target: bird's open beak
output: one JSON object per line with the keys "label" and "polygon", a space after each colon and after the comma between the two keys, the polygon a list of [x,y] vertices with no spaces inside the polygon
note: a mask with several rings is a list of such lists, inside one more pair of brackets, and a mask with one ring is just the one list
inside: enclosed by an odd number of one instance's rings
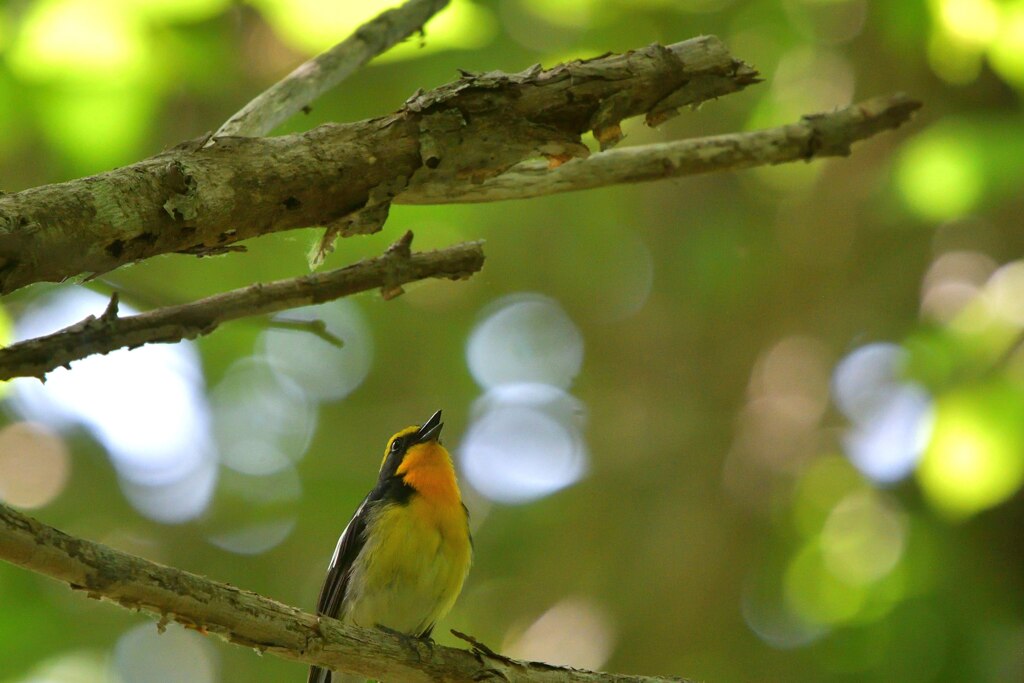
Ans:
{"label": "bird's open beak", "polygon": [[442,410],[438,410],[422,425],[416,435],[416,443],[423,443],[432,441],[436,442],[438,440],[443,424],[441,421]]}

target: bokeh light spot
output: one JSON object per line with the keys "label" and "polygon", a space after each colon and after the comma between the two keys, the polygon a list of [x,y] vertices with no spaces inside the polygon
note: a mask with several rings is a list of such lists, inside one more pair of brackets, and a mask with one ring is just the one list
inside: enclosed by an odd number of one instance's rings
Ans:
{"label": "bokeh light spot", "polygon": [[[312,53],[328,49],[350,34],[360,25],[386,10],[402,4],[399,0],[367,0],[363,2],[324,2],[320,0],[251,0],[285,41],[297,49]],[[476,49],[489,43],[497,31],[496,21],[488,9],[468,0],[453,0],[449,6],[433,17],[425,26],[425,41],[416,36],[384,53],[380,59],[385,60],[419,57],[429,52],[445,49]]]}
{"label": "bokeh light spot", "polygon": [[275,371],[272,365],[263,357],[253,356],[241,360],[232,365],[211,393],[214,433],[221,461],[225,466],[246,474],[265,475],[285,468],[305,454],[316,426],[315,406],[302,389],[288,376]]}
{"label": "bokeh light spot", "polygon": [[161,634],[153,623],[143,623],[129,630],[119,638],[114,649],[113,667],[123,680],[135,683],[215,683],[218,679],[218,666],[213,647],[198,634],[176,627],[168,629]]}
{"label": "bokeh light spot", "polygon": [[911,210],[925,220],[936,221],[957,218],[972,210],[980,200],[984,186],[981,164],[981,151],[969,131],[955,131],[948,127],[925,132],[905,144],[898,164],[896,181],[901,195]]}
{"label": "bokeh light spot", "polygon": [[964,390],[941,397],[937,403],[935,427],[931,442],[917,471],[918,479],[926,495],[935,506],[953,516],[968,516],[1001,503],[1014,494],[1024,481],[1024,395],[1014,387],[998,385]]}
{"label": "bokeh light spot", "polygon": [[942,29],[932,31],[927,47],[928,60],[933,72],[945,81],[953,85],[966,85],[975,81],[981,73],[982,63],[982,53],[974,46],[957,40]]}
{"label": "bokeh light spot", "polygon": [[854,465],[864,474],[881,483],[893,483],[908,475],[918,462],[930,436],[934,419],[931,397],[921,386],[900,379],[908,357],[903,347],[886,343],[872,343],[856,349],[838,363],[833,374],[833,395],[836,405],[853,423],[851,429],[842,437],[844,450]]}
{"label": "bokeh light spot", "polygon": [[528,12],[545,21],[570,29],[578,30],[589,25],[595,10],[595,0],[561,0],[554,2],[543,0],[523,0],[522,5]]}
{"label": "bokeh light spot", "polygon": [[22,422],[8,425],[0,429],[0,501],[22,508],[38,508],[50,503],[64,490],[70,475],[70,460],[66,446],[60,436],[42,425]]}
{"label": "bokeh light spot", "polygon": [[507,637],[501,651],[514,658],[588,669],[599,669],[608,661],[615,643],[615,631],[610,618],[600,606],[586,598],[574,597],[564,599],[554,605],[532,623],[519,636]]}
{"label": "bokeh light spot", "polygon": [[162,23],[173,22],[199,22],[210,19],[224,12],[231,4],[231,0],[119,0],[120,4],[127,7],[131,7],[133,12],[149,21]]}
{"label": "bokeh light spot", "polygon": [[842,439],[844,449],[853,464],[864,474],[881,483],[895,483],[910,474],[919,460],[929,440],[934,422],[931,396],[920,387],[910,384],[904,384],[885,394],[876,413],[866,420],[856,424]]}
{"label": "bokeh light spot", "polygon": [[1000,23],[999,8],[990,0],[937,0],[938,17],[944,30],[955,38],[963,42],[981,45],[986,44],[994,38],[999,30]]}
{"label": "bokeh light spot", "polygon": [[806,537],[816,536],[820,533],[829,515],[837,503],[852,493],[862,490],[865,485],[862,478],[846,459],[836,455],[826,455],[813,461],[799,479],[791,508],[797,528]]}
{"label": "bokeh light spot", "polygon": [[267,359],[274,370],[296,382],[304,391],[317,400],[339,400],[348,395],[362,384],[371,368],[374,348],[371,330],[358,306],[354,302],[341,300],[333,302],[291,310],[276,317],[278,321],[322,322],[327,332],[343,343],[339,347],[305,329],[274,327],[261,334],[261,340]]}
{"label": "bokeh light spot", "polygon": [[586,473],[588,453],[579,428],[583,412],[581,403],[556,387],[540,384],[519,384],[497,387],[476,402],[474,409],[474,418],[458,450],[463,471],[469,484],[486,497],[499,502],[516,504],[528,502],[551,494],[578,481]]}
{"label": "bokeh light spot", "polygon": [[906,353],[899,345],[888,343],[872,343],[858,348],[842,359],[835,368],[832,381],[833,397],[838,408],[850,419],[856,421],[867,421],[883,409],[888,397],[898,386],[898,380],[906,360]]}
{"label": "bokeh light spot", "polygon": [[985,288],[986,298],[992,312],[1006,322],[1017,327],[1024,327],[1024,261],[1014,261],[998,269],[990,278]]}
{"label": "bokeh light spot", "polygon": [[467,345],[467,357],[470,370],[477,382],[486,389],[507,383],[529,382],[549,384],[563,389],[568,388],[580,369],[583,357],[583,339],[576,326],[555,301],[546,297],[531,294],[506,297],[492,305],[490,314],[473,330]]}
{"label": "bokeh light spot", "polygon": [[40,120],[48,141],[64,155],[76,171],[90,173],[133,161],[140,151],[157,107],[157,94],[144,86],[107,89],[57,89],[41,94]]}
{"label": "bokeh light spot", "polygon": [[202,455],[202,459],[183,474],[172,479],[153,482],[142,481],[119,477],[119,484],[125,497],[134,508],[150,519],[167,524],[179,524],[195,519],[205,512],[212,499],[218,478],[219,470],[216,459],[211,452],[206,451]]}
{"label": "bokeh light spot", "polygon": [[813,623],[799,616],[789,609],[780,595],[779,580],[776,571],[769,571],[767,567],[759,567],[745,579],[741,600],[741,611],[748,628],[764,642],[777,649],[792,649],[808,645],[826,634],[830,628],[822,624]]}
{"label": "bokeh light spot", "polygon": [[756,394],[777,404],[781,410],[800,422],[806,424],[815,424],[827,408],[829,392],[829,369],[824,346],[819,340],[809,337],[787,337],[779,342],[760,360],[755,379],[759,386]]}
{"label": "bokeh light spot", "polygon": [[823,625],[836,625],[852,620],[858,613],[865,602],[867,591],[863,586],[848,583],[831,572],[827,565],[819,543],[816,538],[810,542],[794,557],[786,571],[785,582],[785,596],[787,607],[804,620]]}
{"label": "bokeh light spot", "polygon": [[[0,304],[0,346],[6,347],[11,344],[15,336],[15,326],[5,307]],[[11,383],[7,381],[0,381],[0,399],[7,395],[11,388]]]}
{"label": "bokeh light spot", "polygon": [[923,279],[921,309],[929,317],[943,323],[949,323],[973,300],[981,288],[997,268],[996,262],[985,254],[972,251],[951,251],[939,255],[929,267]]}
{"label": "bokeh light spot", "polygon": [[123,84],[140,81],[151,67],[142,25],[117,3],[106,0],[42,0],[29,5],[18,35],[9,55],[9,64],[18,76],[27,80],[71,80],[88,83]]}
{"label": "bokeh light spot", "polygon": [[293,465],[266,475],[254,476],[226,470],[221,478],[217,493],[217,502],[202,523],[208,540],[212,545],[237,554],[254,555],[268,551],[283,542],[296,527],[296,507],[301,498],[302,490],[300,478]]}
{"label": "bokeh light spot", "polygon": [[108,654],[84,650],[77,650],[53,656],[34,667],[24,678],[10,679],[13,683],[126,683],[110,668]]}
{"label": "bokeh light spot", "polygon": [[[73,362],[70,369],[59,368],[49,373],[45,384],[31,378],[15,378],[12,398],[14,411],[28,419],[60,430],[82,424],[106,447],[127,498],[144,514],[159,520],[183,521],[202,513],[213,487],[183,487],[183,482],[207,481],[217,472],[199,359],[194,344],[186,341],[173,345],[156,344],[94,356]],[[70,288],[36,302],[18,320],[16,331],[18,340],[39,336],[103,312],[107,299],[83,288]],[[139,504],[147,491],[153,495],[147,504]],[[130,307],[121,304],[121,314],[135,313]]]}
{"label": "bokeh light spot", "polygon": [[905,523],[895,505],[883,499],[873,491],[863,490],[847,496],[831,512],[824,526],[820,541],[825,563],[831,573],[850,584],[865,584],[877,581],[892,571],[902,556],[905,545]]}
{"label": "bokeh light spot", "polygon": [[989,47],[988,54],[989,61],[995,71],[1006,81],[1019,89],[1024,89],[1024,1],[1018,0],[1011,3],[1005,3],[1002,8],[1002,20],[999,33]]}

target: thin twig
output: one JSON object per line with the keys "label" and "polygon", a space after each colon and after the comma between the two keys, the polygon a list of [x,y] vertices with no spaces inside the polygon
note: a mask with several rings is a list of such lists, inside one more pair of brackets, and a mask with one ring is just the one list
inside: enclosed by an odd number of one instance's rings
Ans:
{"label": "thin twig", "polygon": [[207,334],[226,321],[322,302],[377,288],[387,297],[395,296],[402,284],[426,278],[464,279],[481,269],[484,260],[482,242],[470,242],[431,252],[411,253],[408,248],[411,232],[403,236],[382,255],[341,269],[263,284],[255,284],[185,304],[166,307],[128,317],[116,317],[116,293],[105,313],[98,318],[93,316],[53,334],[20,342],[0,350],[0,381],[22,376],[44,377],[47,372],[93,354],[104,354],[123,347],[135,347],[148,343],[171,343]]}
{"label": "thin twig", "polygon": [[511,663],[512,659],[498,653],[478,639],[455,629],[450,629],[452,635],[472,645],[473,651],[490,658],[499,660],[507,663]]}
{"label": "thin twig", "polygon": [[376,629],[368,630],[345,626],[331,618],[317,617],[269,598],[178,569],[162,565],[59,531],[0,503],[0,559],[63,582],[93,598],[108,600],[128,609],[146,611],[159,617],[158,627],[173,621],[220,637],[227,641],[292,660],[382,681],[472,683],[499,679],[511,683],[667,683],[678,679],[610,674],[507,659],[500,655],[483,661],[477,653],[436,645],[424,650],[412,650],[401,637]]}
{"label": "thin twig", "polygon": [[340,348],[344,347],[344,341],[339,337],[328,330],[324,321],[320,319],[304,320],[300,320],[284,318],[273,318],[266,323],[267,327],[304,332],[311,334],[323,340],[333,346]]}
{"label": "thin twig", "polygon": [[225,122],[206,144],[214,144],[215,139],[224,136],[258,136],[267,134],[293,115],[308,108],[310,104],[326,91],[334,87],[375,57],[422,28],[429,19],[447,5],[450,0],[408,0],[403,6],[386,11],[362,25],[349,37],[325,52],[304,63],[251,101]]}
{"label": "thin twig", "polygon": [[852,143],[901,126],[922,104],[902,94],[875,98],[830,112],[804,116],[799,122],[769,129],[616,149],[569,161],[554,168],[546,161],[526,161],[499,175],[476,184],[422,183],[397,196],[395,203],[414,204],[474,203],[527,198],[625,183],[635,183],[719,171],[732,170],[833,156],[847,156]]}

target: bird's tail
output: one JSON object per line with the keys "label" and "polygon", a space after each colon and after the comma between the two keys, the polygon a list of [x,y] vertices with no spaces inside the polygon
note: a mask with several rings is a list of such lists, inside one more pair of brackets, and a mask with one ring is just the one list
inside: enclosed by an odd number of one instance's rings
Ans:
{"label": "bird's tail", "polygon": [[356,675],[335,673],[327,669],[311,665],[307,683],[377,683]]}
{"label": "bird's tail", "polygon": [[311,666],[309,672],[307,683],[332,683],[332,673],[329,669],[325,669],[317,666]]}

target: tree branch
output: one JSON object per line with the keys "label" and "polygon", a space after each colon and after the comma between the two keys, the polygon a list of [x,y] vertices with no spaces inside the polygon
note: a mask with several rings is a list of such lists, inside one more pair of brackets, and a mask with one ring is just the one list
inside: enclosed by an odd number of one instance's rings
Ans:
{"label": "tree branch", "polygon": [[148,343],[169,343],[208,334],[224,322],[244,317],[271,313],[304,305],[319,303],[380,287],[386,299],[401,294],[401,285],[417,280],[431,278],[463,279],[480,270],[484,261],[482,242],[471,242],[435,251],[411,254],[412,233],[408,232],[381,256],[330,272],[252,285],[185,304],[167,307],[123,318],[117,316],[117,294],[99,319],[93,316],[53,334],[20,342],[0,350],[0,381],[20,376],[44,377],[47,372],[93,354],[104,354],[123,347],[133,348]]}
{"label": "tree branch", "polygon": [[467,74],[454,83],[412,97],[399,112],[386,117],[348,124],[328,124],[302,134],[268,138],[221,137],[209,148],[202,138],[132,165],[91,177],[0,196],[0,295],[38,281],[59,281],[84,273],[102,273],[131,262],[166,253],[216,254],[238,241],[276,231],[322,224],[344,235],[378,229],[392,197],[426,182],[468,186],[498,175],[522,161],[539,155],[558,160],[588,154],[579,136],[592,129],[606,147],[617,139],[619,120],[642,114],[655,124],[681,108],[739,90],[758,80],[756,71],[732,58],[718,39],[708,36],[666,46],[655,45],[621,55],[613,54],[543,70],[536,66],[518,74]]}
{"label": "tree branch", "polygon": [[617,675],[513,660],[496,654],[477,642],[472,652],[440,646],[411,646],[408,641],[380,630],[357,629],[328,618],[319,618],[263,596],[184,571],[161,565],[84,539],[73,537],[0,504],[0,558],[63,582],[93,598],[109,600],[131,610],[144,610],[160,617],[160,627],[172,620],[201,632],[212,633],[230,642],[298,662],[313,664],[381,681],[468,683],[500,680],[506,683],[662,683],[684,679]]}
{"label": "tree branch", "polygon": [[224,123],[207,144],[212,144],[216,138],[227,136],[258,136],[267,134],[293,115],[306,108],[324,92],[334,87],[372,59],[418,30],[435,14],[445,7],[449,0],[409,0],[400,7],[386,11],[362,25],[349,37],[329,50],[304,63],[251,101]]}
{"label": "tree branch", "polygon": [[467,203],[520,199],[626,183],[632,183],[727,170],[734,170],[830,156],[849,156],[851,144],[902,125],[922,104],[902,94],[872,99],[831,112],[805,116],[797,123],[769,129],[609,150],[586,158],[572,160],[553,169],[548,162],[526,161],[504,173],[475,185],[422,184],[403,193],[395,199],[396,203],[416,204]]}

